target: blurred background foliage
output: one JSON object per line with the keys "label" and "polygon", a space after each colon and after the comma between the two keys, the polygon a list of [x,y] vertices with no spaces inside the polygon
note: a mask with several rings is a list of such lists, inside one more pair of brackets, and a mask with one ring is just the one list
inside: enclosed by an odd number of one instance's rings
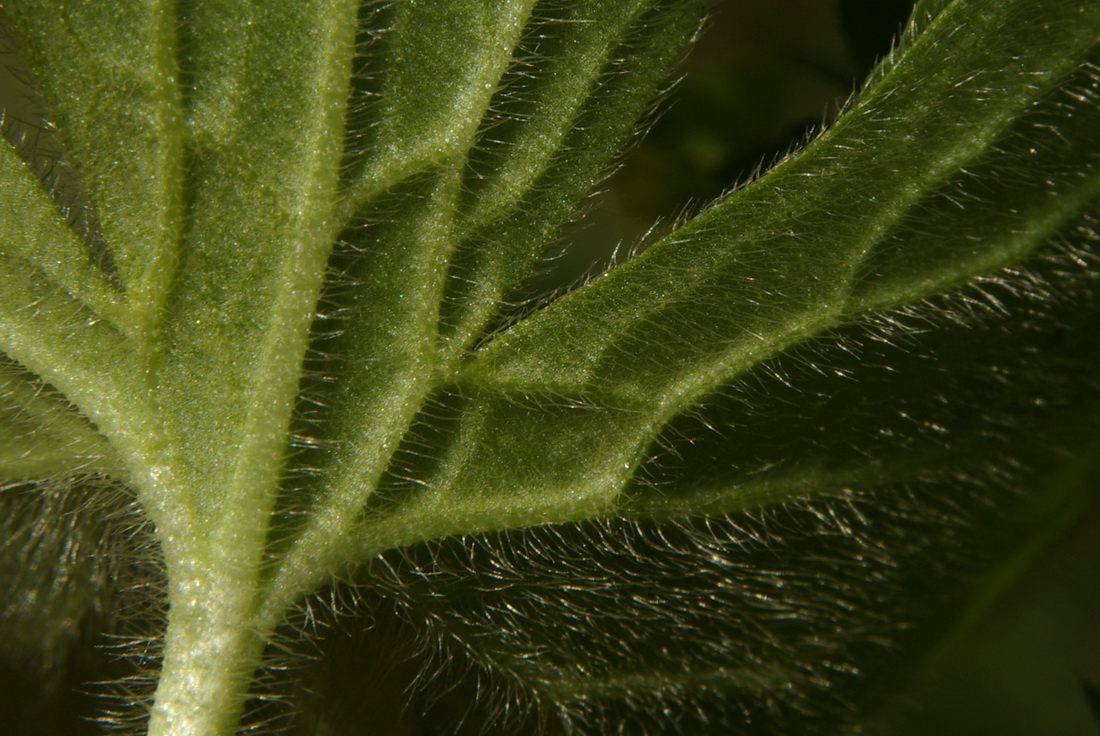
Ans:
{"label": "blurred background foliage", "polygon": [[719,0],[700,38],[680,68],[681,75],[644,129],[646,135],[623,156],[622,164],[595,199],[593,209],[578,223],[576,231],[562,240],[569,245],[552,274],[530,287],[532,295],[591,271],[592,263],[603,264],[617,248],[621,254],[638,243],[659,219],[655,232],[665,232],[675,221],[694,214],[717,197],[793,150],[832,120],[858,88],[881,54],[886,53],[912,9],[913,0]]}

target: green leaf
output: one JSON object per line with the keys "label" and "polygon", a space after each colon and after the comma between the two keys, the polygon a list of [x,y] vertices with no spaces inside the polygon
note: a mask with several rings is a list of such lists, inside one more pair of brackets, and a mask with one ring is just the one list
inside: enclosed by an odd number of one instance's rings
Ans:
{"label": "green leaf", "polygon": [[[1088,502],[1099,397],[1095,270],[1100,193],[1100,8],[1085,2],[921,2],[901,43],[844,116],[800,151],[620,265],[529,314],[511,304],[643,117],[704,11],[697,0],[424,0],[103,4],[19,0],[4,4],[5,74],[16,79],[0,127],[0,427],[5,531],[0,576],[17,594],[0,616],[3,633],[28,645],[0,651],[20,664],[41,653],[56,669],[81,624],[107,613],[119,569],[164,570],[115,584],[158,591],[144,611],[166,610],[165,628],[141,614],[161,662],[151,704],[132,691],[126,705],[148,713],[148,733],[223,736],[263,720],[253,707],[294,605],[311,624],[312,593],[343,577],[367,588],[378,609],[411,621],[436,657],[460,662],[515,710],[567,731],[804,729],[858,727],[851,705],[878,703]],[[316,729],[359,731],[365,724],[319,719]]]}
{"label": "green leaf", "polygon": [[[1021,267],[1032,252],[1055,239],[1076,250],[1095,239],[1089,208],[1100,194],[1100,170],[1093,132],[1100,123],[1096,97],[1099,12],[1070,5],[993,10],[963,25],[953,17],[963,6],[952,6],[898,56],[895,64],[828,133],[758,181],[730,196],[635,259],[492,339],[469,359],[438,397],[457,418],[438,438],[415,440],[428,460],[399,470],[416,484],[397,483],[385,512],[366,516],[361,536],[366,557],[392,546],[450,534],[587,518],[621,507],[623,491],[667,423],[713,392],[799,344],[858,322],[952,317],[961,310],[925,304],[931,296],[1008,280],[1008,292],[1033,288],[1004,269]],[[722,510],[711,489],[702,499],[676,494],[680,511]],[[797,470],[796,492],[837,480],[805,466]],[[726,509],[745,505],[737,483],[724,501]],[[792,491],[773,486],[768,497],[754,496],[753,503],[781,499]],[[896,340],[913,331],[898,323]],[[854,437],[838,441],[859,448]]]}
{"label": "green leaf", "polygon": [[[636,3],[625,14],[620,3],[596,2],[578,6],[561,18],[545,7],[530,17],[494,90],[483,99],[483,117],[450,159],[373,199],[367,198],[343,237],[351,251],[338,255],[329,293],[322,297],[321,313],[332,316],[336,335],[322,322],[315,333],[318,372],[343,371],[347,376],[328,391],[307,386],[306,393],[326,408],[302,431],[321,452],[308,454],[302,464],[321,478],[285,503],[286,525],[274,532],[286,555],[275,578],[268,610],[278,610],[344,564],[354,528],[418,415],[498,309],[501,297],[514,287],[570,217],[578,201],[602,174],[698,21],[699,5]],[[401,74],[376,89],[383,110],[404,109],[408,81]],[[547,58],[532,60],[526,45],[546,36]],[[491,175],[471,175],[462,169],[484,166],[487,159],[495,164]],[[494,33],[481,36],[485,57],[499,44]],[[526,126],[508,126],[509,116],[524,116]]]}
{"label": "green leaf", "polygon": [[[946,48],[932,28],[915,41],[850,112],[802,153],[699,217],[638,258],[496,339],[464,373],[474,382],[524,389],[593,394],[624,406],[668,405],[672,412],[783,347],[870,312],[897,307],[957,287],[976,276],[1012,264],[1043,243],[1094,201],[1099,187],[1090,139],[1097,115],[1092,98],[1096,82],[1095,13],[1068,5],[991,13],[962,29],[948,10],[935,23],[953,30]],[[974,208],[981,212],[982,243],[942,241]],[[616,357],[641,355],[640,344],[658,329],[670,330],[678,339],[662,341],[640,361]],[[1040,166],[1041,176],[1020,182],[1024,164]],[[657,293],[640,288],[642,284],[661,284]]]}
{"label": "green leaf", "polygon": [[531,48],[521,45],[515,62],[504,77],[486,116],[479,146],[472,153],[467,181],[466,210],[460,218],[460,240],[440,321],[451,362],[460,361],[498,313],[501,303],[530,273],[582,199],[602,177],[667,76],[670,67],[705,13],[706,2],[685,2],[669,7],[659,2],[609,2],[602,0],[575,4],[567,9],[551,8],[546,17],[533,17],[527,34]]}
{"label": "green leaf", "polygon": [[175,268],[183,202],[183,145],[174,6],[159,2],[107,8],[89,3],[17,2],[5,3],[5,13],[18,39],[18,47],[29,69],[30,82],[42,96],[42,106],[61,131],[65,149],[61,155],[87,190],[87,204],[102,227],[102,235],[131,309],[131,319],[137,329],[152,330],[163,305],[165,290]]}
{"label": "green leaf", "polygon": [[[351,103],[364,109],[358,110],[364,140],[352,140],[353,154],[361,147],[366,150],[349,187],[349,210],[355,210],[363,200],[411,176],[462,155],[473,145],[479,123],[531,12],[535,0],[497,0],[491,3],[456,2],[445,5],[433,3],[403,3],[393,7],[390,30],[385,31],[385,76],[379,114],[375,120],[368,101],[373,92],[367,87]],[[361,55],[368,57],[379,53],[371,47],[383,31],[367,32]]]}
{"label": "green leaf", "polygon": [[[609,732],[679,723],[708,732],[791,733],[811,731],[822,723],[856,725],[868,714],[852,708],[879,701],[918,667],[931,641],[947,645],[958,632],[953,620],[973,621],[1094,493],[1094,455],[1054,479],[1022,472],[998,478],[994,466],[968,476],[945,473],[908,482],[864,485],[793,503],[724,516],[662,522],[617,520],[540,527],[523,533],[505,532],[418,546],[386,557],[361,582],[384,580],[414,626],[435,632],[445,653],[483,677],[483,718],[503,720],[499,733],[515,727],[515,717],[493,699],[506,691],[510,708],[528,709],[552,730]],[[991,520],[1005,524],[992,505],[1018,504],[1022,495],[1029,498],[1012,534],[1000,536],[983,531]],[[343,677],[355,678],[356,669],[348,666]],[[341,707],[335,693],[328,707]],[[1021,538],[1035,540],[1019,550]]]}
{"label": "green leaf", "polygon": [[34,381],[32,376],[6,361],[0,361],[0,433],[4,438],[4,445],[0,449],[0,482],[56,478],[80,474],[93,474],[125,479],[125,471],[118,463],[113,449],[97,431],[62,398],[48,388]]}
{"label": "green leaf", "polygon": [[116,323],[125,324],[126,314],[120,297],[110,279],[74,231],[58,220],[58,209],[44,191],[38,177],[25,165],[13,147],[4,141],[0,146],[0,169],[4,172],[0,182],[0,200],[4,207],[3,231],[9,235],[1,256],[10,268],[29,267],[41,272],[55,284],[81,302],[88,310],[111,318]]}

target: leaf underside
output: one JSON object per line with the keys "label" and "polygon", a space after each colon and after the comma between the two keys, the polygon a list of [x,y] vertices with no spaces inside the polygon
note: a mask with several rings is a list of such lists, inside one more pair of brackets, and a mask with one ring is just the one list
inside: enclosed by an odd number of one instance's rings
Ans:
{"label": "leaf underside", "polygon": [[[706,3],[632,0],[308,3],[289,9],[254,1],[116,8],[15,1],[0,8],[7,78],[0,158],[0,503],[8,514],[0,571],[17,595],[0,616],[9,660],[59,661],[82,621],[119,609],[106,592],[121,565],[141,560],[128,587],[167,585],[168,631],[153,730],[213,708],[180,702],[206,630],[227,631],[227,688],[247,686],[259,648],[252,632],[269,635],[296,604],[299,630],[279,629],[265,656],[275,672],[288,638],[317,625],[313,592],[335,579],[367,591],[358,605],[417,631],[441,685],[464,678],[456,693],[486,703],[478,715],[433,711],[450,730],[529,727],[566,732],[795,732],[823,722],[852,725],[906,676],[965,613],[1019,572],[1031,543],[1066,525],[1089,500],[1100,398],[1096,273],[1100,191],[1100,9],[1088,2],[920,3],[905,35],[841,119],[795,154],[617,267],[526,314],[508,303],[609,168],[696,28]],[[303,732],[354,732],[356,700],[384,708],[385,683],[343,684],[337,667],[368,671],[390,653],[364,663],[337,656],[306,667],[296,723]],[[238,718],[240,694],[210,721],[227,730]]]}

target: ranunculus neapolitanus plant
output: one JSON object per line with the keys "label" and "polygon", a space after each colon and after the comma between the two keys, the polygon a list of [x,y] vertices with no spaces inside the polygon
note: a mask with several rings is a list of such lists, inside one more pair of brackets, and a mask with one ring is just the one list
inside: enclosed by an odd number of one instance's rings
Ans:
{"label": "ranunculus neapolitanus plant", "polygon": [[[581,285],[532,303],[516,299],[652,104],[708,9],[700,0],[211,0],[207,2],[5,1],[4,70],[10,78],[0,148],[1,649],[9,672],[32,673],[46,694],[27,700],[29,730],[40,726],[34,703],[63,701],[79,647],[117,643],[114,684],[79,686],[116,694],[85,714],[159,736],[222,736],[273,717],[301,733],[398,733],[434,701],[406,685],[410,668],[428,689],[459,685],[425,717],[439,733],[491,727],[593,733],[802,732],[855,727],[1088,504],[1095,481],[1098,340],[1095,279],[1100,173],[1100,4],[1090,0],[921,1],[897,46],[838,120],[799,151]],[[325,627],[375,636],[352,656],[323,644]]]}

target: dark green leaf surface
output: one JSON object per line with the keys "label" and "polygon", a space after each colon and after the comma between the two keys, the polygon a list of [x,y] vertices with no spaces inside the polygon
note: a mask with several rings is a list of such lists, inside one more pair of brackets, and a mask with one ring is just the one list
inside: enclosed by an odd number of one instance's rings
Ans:
{"label": "dark green leaf surface", "polygon": [[[998,293],[1089,291],[1027,274],[1027,258],[1043,245],[1069,250],[1064,266],[1073,270],[1096,238],[1090,209],[1100,193],[1100,155],[1093,132],[1100,126],[1096,33],[1100,12],[1071,5],[1057,7],[1003,8],[961,28],[947,10],[938,17],[945,39],[931,30],[911,41],[865,97],[824,136],[765,177],[726,199],[638,257],[495,338],[461,367],[447,403],[461,406],[439,449],[420,450],[431,462],[398,469],[417,483],[393,494],[402,502],[364,522],[364,545],[372,554],[392,544],[468,531],[583,518],[611,511],[665,424],[708,395],[793,347],[850,325],[879,321],[885,340],[907,341],[923,322],[967,321],[967,300],[989,301],[991,309],[1013,313]],[[767,480],[773,500],[843,481],[844,462],[833,453],[830,473],[815,462],[786,470],[796,479],[792,490]],[[889,430],[888,423],[865,430],[846,426],[834,442],[873,457],[877,448],[860,448],[860,434]],[[712,488],[705,499],[673,491],[681,510],[722,510]],[[947,460],[931,456],[913,461],[911,470],[883,461],[884,474],[902,475]],[[728,488],[727,509],[747,504],[737,491],[758,478],[751,476]],[[956,291],[960,296],[937,305],[927,299]],[[752,493],[752,503],[765,501],[761,483]],[[755,443],[750,429],[734,448]],[[898,426],[896,433],[903,443],[912,431]]]}
{"label": "dark green leaf surface", "polygon": [[76,474],[97,474],[125,479],[125,472],[116,459],[112,448],[96,430],[65,401],[51,390],[34,381],[32,377],[7,361],[0,363],[0,432],[5,439],[0,451],[0,483],[38,479],[60,478]]}
{"label": "dark green leaf surface", "polygon": [[[314,591],[346,575],[414,624],[439,659],[454,658],[511,710],[563,732],[804,732],[825,723],[855,727],[854,710],[883,696],[984,604],[1090,497],[1100,384],[1095,270],[1100,203],[1100,6],[1084,1],[920,2],[906,35],[842,118],[798,152],[608,272],[528,315],[511,303],[636,128],[701,19],[705,3],[664,0],[423,0],[116,4],[19,0],[4,4],[5,75],[17,80],[19,105],[5,97],[0,154],[0,506],[9,510],[0,573],[16,595],[0,616],[10,660],[60,663],[81,622],[106,612],[120,560],[143,571],[163,563],[166,632],[150,632],[162,657],[148,733],[223,736],[263,717],[248,704],[260,658],[288,614]],[[158,576],[141,573],[120,584],[140,589]],[[317,729],[362,730],[318,716]]]}
{"label": "dark green leaf surface", "polygon": [[131,319],[135,329],[151,329],[160,309],[176,263],[182,204],[183,146],[174,5],[162,2],[106,7],[93,3],[16,2],[4,6],[34,83],[64,139],[66,161],[75,168],[103,230],[106,245],[132,309]]}

